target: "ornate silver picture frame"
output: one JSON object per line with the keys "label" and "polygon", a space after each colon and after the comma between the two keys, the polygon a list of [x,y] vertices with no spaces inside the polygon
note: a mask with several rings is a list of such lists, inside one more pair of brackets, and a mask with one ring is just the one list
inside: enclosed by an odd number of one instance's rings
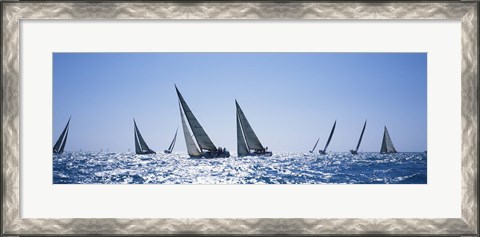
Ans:
{"label": "ornate silver picture frame", "polygon": [[[212,234],[245,234],[345,235],[461,235],[478,236],[478,65],[478,2],[468,2],[452,1],[437,3],[327,3],[318,2],[288,3],[162,3],[113,3],[109,2],[97,3],[49,3],[3,2],[2,7],[2,132],[2,205],[1,234],[22,236],[31,235],[87,235],[92,234],[113,235]],[[461,101],[461,126],[462,130],[461,179],[461,218],[415,219],[342,219],[338,218],[318,219],[290,219],[286,218],[270,219],[101,219],[40,219],[20,218],[20,94],[20,23],[21,19],[216,19],[416,19],[420,20],[433,19],[461,19]]]}

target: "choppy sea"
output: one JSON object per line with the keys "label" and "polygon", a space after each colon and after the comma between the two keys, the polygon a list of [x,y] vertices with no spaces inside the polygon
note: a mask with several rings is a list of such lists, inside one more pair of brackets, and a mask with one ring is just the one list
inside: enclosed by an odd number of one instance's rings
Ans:
{"label": "choppy sea", "polygon": [[139,155],[128,153],[66,152],[60,155],[53,155],[53,184],[60,184],[427,184],[427,153],[398,153],[394,154],[362,153],[354,156],[349,153],[330,153],[323,155],[296,153],[277,153],[270,157],[237,157],[210,159],[190,159],[186,153]]}

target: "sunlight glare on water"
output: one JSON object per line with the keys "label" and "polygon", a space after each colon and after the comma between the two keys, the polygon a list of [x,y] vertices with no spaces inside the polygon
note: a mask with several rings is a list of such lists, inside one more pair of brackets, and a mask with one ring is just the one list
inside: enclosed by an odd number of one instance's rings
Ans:
{"label": "sunlight glare on water", "polygon": [[355,156],[348,153],[329,153],[324,155],[297,153],[281,153],[275,154],[271,157],[236,157],[212,159],[192,159],[185,153],[141,155],[129,153],[70,152],[60,155],[53,155],[53,184],[60,184],[427,184],[427,153],[398,153],[394,154],[362,153]]}

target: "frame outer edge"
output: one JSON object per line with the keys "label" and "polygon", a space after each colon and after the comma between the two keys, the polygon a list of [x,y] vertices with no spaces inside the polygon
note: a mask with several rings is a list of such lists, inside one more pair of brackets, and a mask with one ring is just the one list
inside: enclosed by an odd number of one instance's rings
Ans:
{"label": "frame outer edge", "polygon": [[[476,3],[378,3],[230,3],[188,3],[184,4],[164,3],[20,3],[11,2],[3,4],[3,31],[2,100],[2,177],[3,187],[2,200],[3,234],[15,235],[36,234],[160,234],[311,234],[437,234],[472,235],[478,233],[477,160],[478,111],[477,96],[478,83],[477,20]],[[462,19],[462,101],[469,101],[462,104],[462,219],[111,219],[20,219],[19,178],[19,153],[20,149],[19,124],[20,98],[19,27],[20,19],[111,19],[121,19],[206,19],[294,19],[298,18],[311,19]],[[472,144],[471,136],[476,136]]]}
{"label": "frame outer edge", "polygon": [[3,40],[2,45],[3,49],[2,86],[2,166],[2,187],[3,185],[2,194],[2,216],[3,226],[2,230],[4,233],[14,229],[19,220],[19,147],[19,78],[19,19],[18,8],[12,5],[4,3],[3,6],[3,11],[2,15],[3,19],[2,25],[3,29]]}
{"label": "frame outer edge", "polygon": [[[478,117],[478,38],[478,20],[477,3],[471,6],[469,10],[462,18],[461,36],[462,46],[462,100],[462,169],[462,203],[462,218],[474,233],[478,234],[478,154]],[[471,136],[465,136],[465,134],[471,134]]]}

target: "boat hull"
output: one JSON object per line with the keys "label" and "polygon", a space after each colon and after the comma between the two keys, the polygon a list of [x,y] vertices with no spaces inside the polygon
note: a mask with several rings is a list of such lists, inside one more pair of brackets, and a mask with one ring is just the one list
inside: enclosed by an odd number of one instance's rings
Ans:
{"label": "boat hull", "polygon": [[208,152],[203,152],[202,155],[197,156],[189,155],[192,158],[205,158],[209,159],[214,158],[229,158],[230,156],[230,155],[229,151],[206,151]]}
{"label": "boat hull", "polygon": [[136,152],[137,155],[141,155],[152,154],[156,154],[156,152],[152,151],[148,151],[144,152]]}
{"label": "boat hull", "polygon": [[274,154],[270,151],[266,151],[264,152],[254,152],[243,155],[239,155],[239,157],[250,156],[264,156],[268,157],[273,155]]}
{"label": "boat hull", "polygon": [[380,154],[389,154],[398,153],[395,151],[389,151],[385,152],[380,152]]}
{"label": "boat hull", "polygon": [[164,150],[164,153],[167,154],[171,154],[171,151],[167,150]]}
{"label": "boat hull", "polygon": [[353,155],[357,155],[358,153],[358,152],[354,150],[350,150],[351,154]]}
{"label": "boat hull", "polygon": [[319,154],[324,155],[326,154],[326,151],[322,150],[319,150]]}

